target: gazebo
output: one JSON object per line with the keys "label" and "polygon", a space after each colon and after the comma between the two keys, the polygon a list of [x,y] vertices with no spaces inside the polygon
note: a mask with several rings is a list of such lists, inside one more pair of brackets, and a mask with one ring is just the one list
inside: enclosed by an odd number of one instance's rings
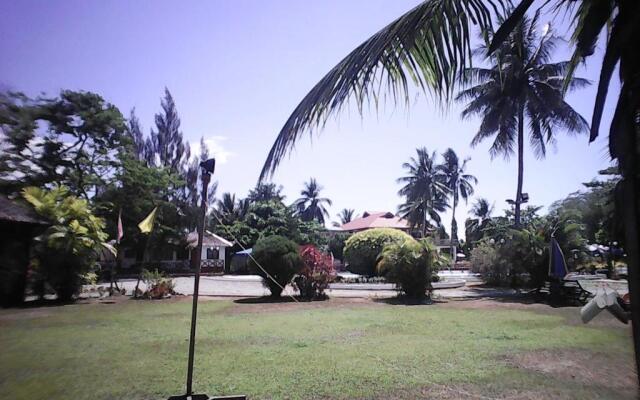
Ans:
{"label": "gazebo", "polygon": [[49,223],[38,216],[33,209],[0,195],[0,304],[4,306],[18,304],[23,301],[27,275],[27,269],[32,238],[41,232]]}

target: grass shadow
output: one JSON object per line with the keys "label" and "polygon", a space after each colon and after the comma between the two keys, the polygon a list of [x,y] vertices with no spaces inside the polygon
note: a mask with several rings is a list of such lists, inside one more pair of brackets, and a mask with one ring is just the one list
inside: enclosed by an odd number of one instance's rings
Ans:
{"label": "grass shadow", "polygon": [[381,303],[390,305],[407,306],[425,306],[436,305],[442,303],[446,303],[446,301],[431,298],[419,299],[415,299],[409,298],[405,296],[399,295],[399,296],[388,298],[377,298],[371,299],[377,303]]}

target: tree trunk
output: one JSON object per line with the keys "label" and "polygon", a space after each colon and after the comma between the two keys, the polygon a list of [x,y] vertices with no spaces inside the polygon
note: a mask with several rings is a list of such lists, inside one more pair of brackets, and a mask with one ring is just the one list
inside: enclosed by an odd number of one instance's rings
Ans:
{"label": "tree trunk", "polygon": [[457,223],[455,217],[455,212],[457,205],[457,200],[454,195],[452,211],[451,232],[450,244],[451,260],[451,266],[454,267],[456,262],[456,248],[454,244],[457,239]]}
{"label": "tree trunk", "polygon": [[522,190],[523,183],[524,147],[524,110],[523,106],[520,106],[518,117],[518,172],[517,191],[515,201],[515,210],[514,214],[515,220],[515,227],[519,228],[521,224],[521,212]]}

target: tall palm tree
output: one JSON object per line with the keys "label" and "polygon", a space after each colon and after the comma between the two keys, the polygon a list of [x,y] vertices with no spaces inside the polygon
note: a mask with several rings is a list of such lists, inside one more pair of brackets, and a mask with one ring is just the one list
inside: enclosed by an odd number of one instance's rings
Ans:
{"label": "tall palm tree", "polygon": [[[330,116],[354,100],[361,111],[364,105],[382,97],[383,91],[390,93],[394,102],[403,101],[406,105],[410,104],[410,83],[433,95],[436,101],[447,103],[451,98],[465,68],[471,61],[471,34],[474,25],[480,31],[491,30],[496,13],[504,12],[511,3],[507,0],[426,0],[373,35],[350,53],[324,76],[302,100],[285,123],[269,153],[261,174],[261,180],[273,173],[281,160],[305,132],[322,126]],[[604,35],[605,49],[591,123],[591,142],[597,137],[610,81],[618,64],[622,86],[617,98],[617,104],[610,127],[609,144],[611,158],[619,161],[622,177],[619,189],[621,200],[618,204],[624,224],[630,275],[630,289],[631,301],[636,304],[640,303],[640,249],[640,134],[640,118],[635,117],[640,113],[640,61],[637,50],[640,45],[640,2],[629,0],[560,0],[539,2],[534,6],[534,0],[522,0],[501,25],[493,38],[489,51],[494,51],[502,45],[530,8],[537,7],[537,11],[551,11],[572,21],[573,34],[571,40],[574,52],[566,72],[571,79],[575,67],[594,53],[595,43]],[[632,316],[635,327],[633,333],[636,352],[636,370],[640,372],[640,307],[633,307]]]}
{"label": "tall palm tree", "polygon": [[[460,162],[459,158],[453,149],[449,148],[443,154],[444,162],[438,168],[444,176],[446,185],[452,198],[452,208],[451,237],[452,245],[458,239],[457,230],[457,222],[455,218],[455,212],[460,198],[467,202],[469,197],[473,195],[474,191],[473,186],[477,184],[477,177],[466,173],[466,169],[468,158]],[[455,261],[455,254],[453,258]]]}
{"label": "tall palm tree", "polygon": [[417,158],[411,157],[409,162],[403,163],[403,168],[407,171],[407,175],[396,180],[403,185],[398,194],[405,197],[406,201],[399,208],[400,217],[407,219],[411,226],[419,228],[424,238],[429,228],[441,226],[441,218],[439,213],[445,211],[447,207],[448,188],[446,184],[446,177],[438,166],[436,153],[429,154],[427,148],[416,148]]}
{"label": "tall palm tree", "polygon": [[[456,101],[468,102],[462,113],[462,119],[480,115],[482,120],[478,131],[471,143],[473,147],[486,139],[494,138],[489,151],[492,158],[501,155],[507,159],[512,156],[516,146],[518,163],[517,187],[515,199],[515,226],[520,227],[524,165],[525,122],[528,128],[529,141],[537,158],[544,158],[546,154],[546,145],[555,141],[554,134],[560,129],[572,134],[588,133],[589,127],[585,119],[564,100],[562,90],[565,85],[565,75],[570,62],[551,63],[551,56],[559,38],[549,33],[539,37],[537,26],[538,13],[533,19],[524,18],[515,28],[500,47],[490,56],[491,68],[469,68],[465,70],[466,82],[471,86],[457,94]],[[567,88],[572,89],[587,86],[588,80],[574,77]],[[487,54],[487,46],[482,46],[478,49],[481,54]],[[489,39],[493,33],[488,32]]]}
{"label": "tall palm tree", "polygon": [[324,188],[318,184],[315,178],[310,178],[310,181],[304,184],[304,188],[301,192],[302,197],[294,202],[295,213],[304,221],[310,221],[315,220],[321,224],[324,224],[326,216],[328,218],[329,214],[325,205],[332,206],[332,201],[327,198],[320,197],[320,191]]}
{"label": "tall palm tree", "polygon": [[340,220],[340,223],[335,222],[332,224],[336,227],[338,227],[347,223],[351,222],[352,220],[355,216],[355,210],[353,209],[346,209],[346,208],[341,210],[341,212],[337,215]]}

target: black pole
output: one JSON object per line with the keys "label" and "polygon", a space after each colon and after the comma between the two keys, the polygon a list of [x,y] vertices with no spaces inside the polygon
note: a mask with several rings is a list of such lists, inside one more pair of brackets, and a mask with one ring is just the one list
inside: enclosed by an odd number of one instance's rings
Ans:
{"label": "black pole", "polygon": [[202,198],[200,219],[198,229],[198,241],[193,261],[195,269],[195,275],[193,299],[190,336],[188,363],[187,377],[186,396],[192,396],[192,387],[194,356],[198,299],[201,262],[202,245],[204,232],[208,198],[208,187],[212,171],[202,168]]}

